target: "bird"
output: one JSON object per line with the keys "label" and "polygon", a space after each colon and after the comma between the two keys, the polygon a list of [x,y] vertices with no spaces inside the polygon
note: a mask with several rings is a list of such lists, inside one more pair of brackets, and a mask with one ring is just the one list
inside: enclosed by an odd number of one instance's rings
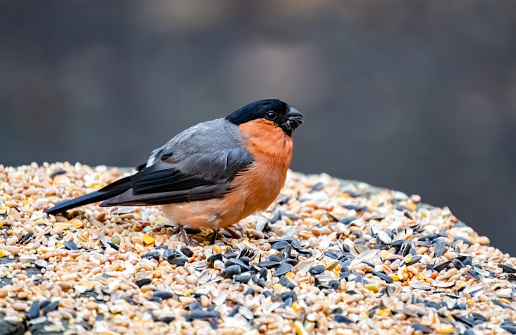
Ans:
{"label": "bird", "polygon": [[120,206],[159,206],[165,217],[177,227],[186,244],[195,245],[188,236],[184,226],[196,229],[210,228],[217,232],[221,227],[234,234],[229,226],[257,212],[266,210],[275,200],[284,186],[292,158],[293,142],[293,133],[304,121],[304,116],[297,110],[279,99],[266,99],[250,103],[233,112],[225,117],[200,123],[185,130],[152,152],[147,161],[136,168],[136,173],[118,180],[94,192],[69,200],[64,200],[45,210],[47,214],[55,215],[76,207],[92,203],[101,202],[99,207]]}

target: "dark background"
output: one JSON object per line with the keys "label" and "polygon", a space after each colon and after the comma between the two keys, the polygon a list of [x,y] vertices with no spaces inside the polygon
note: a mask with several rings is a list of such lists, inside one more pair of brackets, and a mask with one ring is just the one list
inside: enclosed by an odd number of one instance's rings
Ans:
{"label": "dark background", "polygon": [[252,100],[280,97],[305,114],[307,121],[296,133],[293,170],[311,173],[325,172],[338,177],[361,180],[377,185],[422,195],[424,202],[449,207],[459,218],[492,240],[493,245],[516,255],[515,233],[516,175],[516,1],[315,1],[311,0],[271,1],[168,1],[61,1],[4,1],[0,3],[0,163],[7,165],[64,161],[132,167],[145,161],[152,149],[159,146],[185,128],[201,121],[223,116]]}

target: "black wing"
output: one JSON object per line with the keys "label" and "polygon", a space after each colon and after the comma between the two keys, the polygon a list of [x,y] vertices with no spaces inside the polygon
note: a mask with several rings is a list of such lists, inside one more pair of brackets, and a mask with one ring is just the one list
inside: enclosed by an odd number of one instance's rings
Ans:
{"label": "black wing", "polygon": [[131,189],[103,202],[100,206],[131,205],[156,205],[213,199],[222,197],[231,190],[231,182],[237,174],[245,170],[253,161],[252,155],[244,148],[222,150],[211,153],[197,153],[180,162],[170,163],[166,161],[160,161],[148,167],[143,168],[131,177]]}

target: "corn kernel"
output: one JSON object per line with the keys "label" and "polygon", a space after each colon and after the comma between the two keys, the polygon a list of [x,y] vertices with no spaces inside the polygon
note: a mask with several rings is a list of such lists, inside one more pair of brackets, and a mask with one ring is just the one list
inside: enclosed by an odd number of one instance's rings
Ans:
{"label": "corn kernel", "polygon": [[285,276],[290,279],[294,278],[294,274],[292,272],[288,272]]}
{"label": "corn kernel", "polygon": [[392,312],[388,309],[377,309],[376,312],[377,315],[380,316],[389,316],[391,313]]}
{"label": "corn kernel", "polygon": [[452,332],[453,330],[453,326],[450,324],[442,324],[438,327],[437,332],[439,334],[447,334]]}
{"label": "corn kernel", "polygon": [[296,312],[299,312],[300,311],[300,307],[295,301],[292,305],[292,309]]}
{"label": "corn kernel", "polygon": [[376,284],[368,284],[363,286],[365,287],[365,288],[375,293],[379,292],[378,291],[378,285]]}
{"label": "corn kernel", "polygon": [[216,245],[213,245],[213,249],[216,254],[222,253],[225,250],[221,247]]}
{"label": "corn kernel", "polygon": [[143,240],[145,244],[150,244],[154,243],[155,239],[153,237],[146,234],[143,234]]}

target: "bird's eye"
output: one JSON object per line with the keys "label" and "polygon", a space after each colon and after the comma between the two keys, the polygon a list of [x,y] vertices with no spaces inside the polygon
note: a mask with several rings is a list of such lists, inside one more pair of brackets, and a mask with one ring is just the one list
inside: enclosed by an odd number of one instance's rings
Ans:
{"label": "bird's eye", "polygon": [[275,120],[277,116],[278,115],[274,112],[273,111],[269,111],[268,113],[267,111],[266,118],[269,120]]}

